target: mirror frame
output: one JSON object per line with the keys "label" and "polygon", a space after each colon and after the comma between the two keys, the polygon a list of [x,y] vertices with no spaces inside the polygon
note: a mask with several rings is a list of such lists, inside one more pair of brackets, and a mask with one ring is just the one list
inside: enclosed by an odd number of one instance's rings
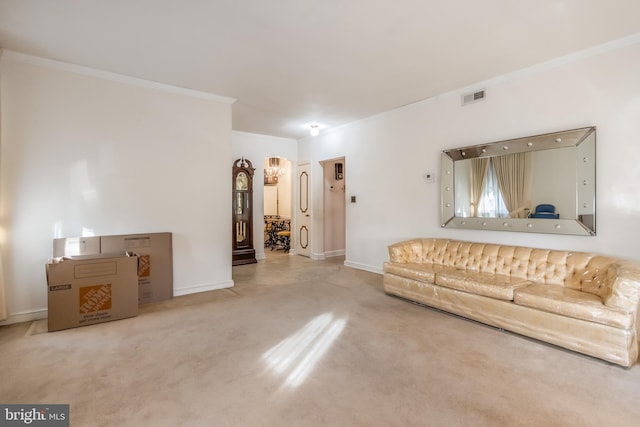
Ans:
{"label": "mirror frame", "polygon": [[[596,127],[587,127],[577,129],[458,148],[442,151],[441,156],[441,227],[465,229],[526,232],[596,236],[595,181],[596,163]],[[501,154],[545,150],[565,147],[576,147],[576,219],[498,218],[476,217],[455,217],[455,162],[478,157],[493,157]],[[593,140],[592,144],[584,143]]]}

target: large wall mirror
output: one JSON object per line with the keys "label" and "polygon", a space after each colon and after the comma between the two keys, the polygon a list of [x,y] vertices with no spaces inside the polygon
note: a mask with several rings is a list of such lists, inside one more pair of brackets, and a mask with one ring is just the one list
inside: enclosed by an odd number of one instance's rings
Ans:
{"label": "large wall mirror", "polygon": [[595,179],[596,127],[578,129],[459,148],[443,151],[441,157],[441,227],[580,235],[595,235]]}

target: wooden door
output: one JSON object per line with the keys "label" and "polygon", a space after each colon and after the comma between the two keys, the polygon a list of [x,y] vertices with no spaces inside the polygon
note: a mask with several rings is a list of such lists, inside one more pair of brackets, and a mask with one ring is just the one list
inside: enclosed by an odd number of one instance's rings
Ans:
{"label": "wooden door", "polygon": [[311,224],[310,187],[310,175],[309,177],[310,166],[309,162],[298,166],[298,201],[296,211],[297,216],[296,245],[296,252],[297,254],[309,257],[311,253],[310,243],[311,233],[310,228]]}

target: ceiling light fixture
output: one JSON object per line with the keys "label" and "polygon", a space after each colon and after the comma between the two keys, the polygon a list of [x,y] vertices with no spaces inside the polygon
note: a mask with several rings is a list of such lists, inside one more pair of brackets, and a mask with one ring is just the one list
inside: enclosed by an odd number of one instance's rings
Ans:
{"label": "ceiling light fixture", "polygon": [[319,135],[320,132],[319,127],[318,125],[311,125],[310,128],[310,134],[311,136],[315,136]]}
{"label": "ceiling light fixture", "polygon": [[278,183],[278,178],[285,173],[285,168],[281,166],[280,157],[269,157],[268,160],[268,166],[264,170],[264,185],[273,185]]}

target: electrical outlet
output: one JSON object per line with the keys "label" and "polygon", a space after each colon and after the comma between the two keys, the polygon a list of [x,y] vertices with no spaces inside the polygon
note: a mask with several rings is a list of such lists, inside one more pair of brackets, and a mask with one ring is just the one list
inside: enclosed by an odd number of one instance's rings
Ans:
{"label": "electrical outlet", "polygon": [[351,198],[351,203],[356,203],[356,196],[352,195]]}

